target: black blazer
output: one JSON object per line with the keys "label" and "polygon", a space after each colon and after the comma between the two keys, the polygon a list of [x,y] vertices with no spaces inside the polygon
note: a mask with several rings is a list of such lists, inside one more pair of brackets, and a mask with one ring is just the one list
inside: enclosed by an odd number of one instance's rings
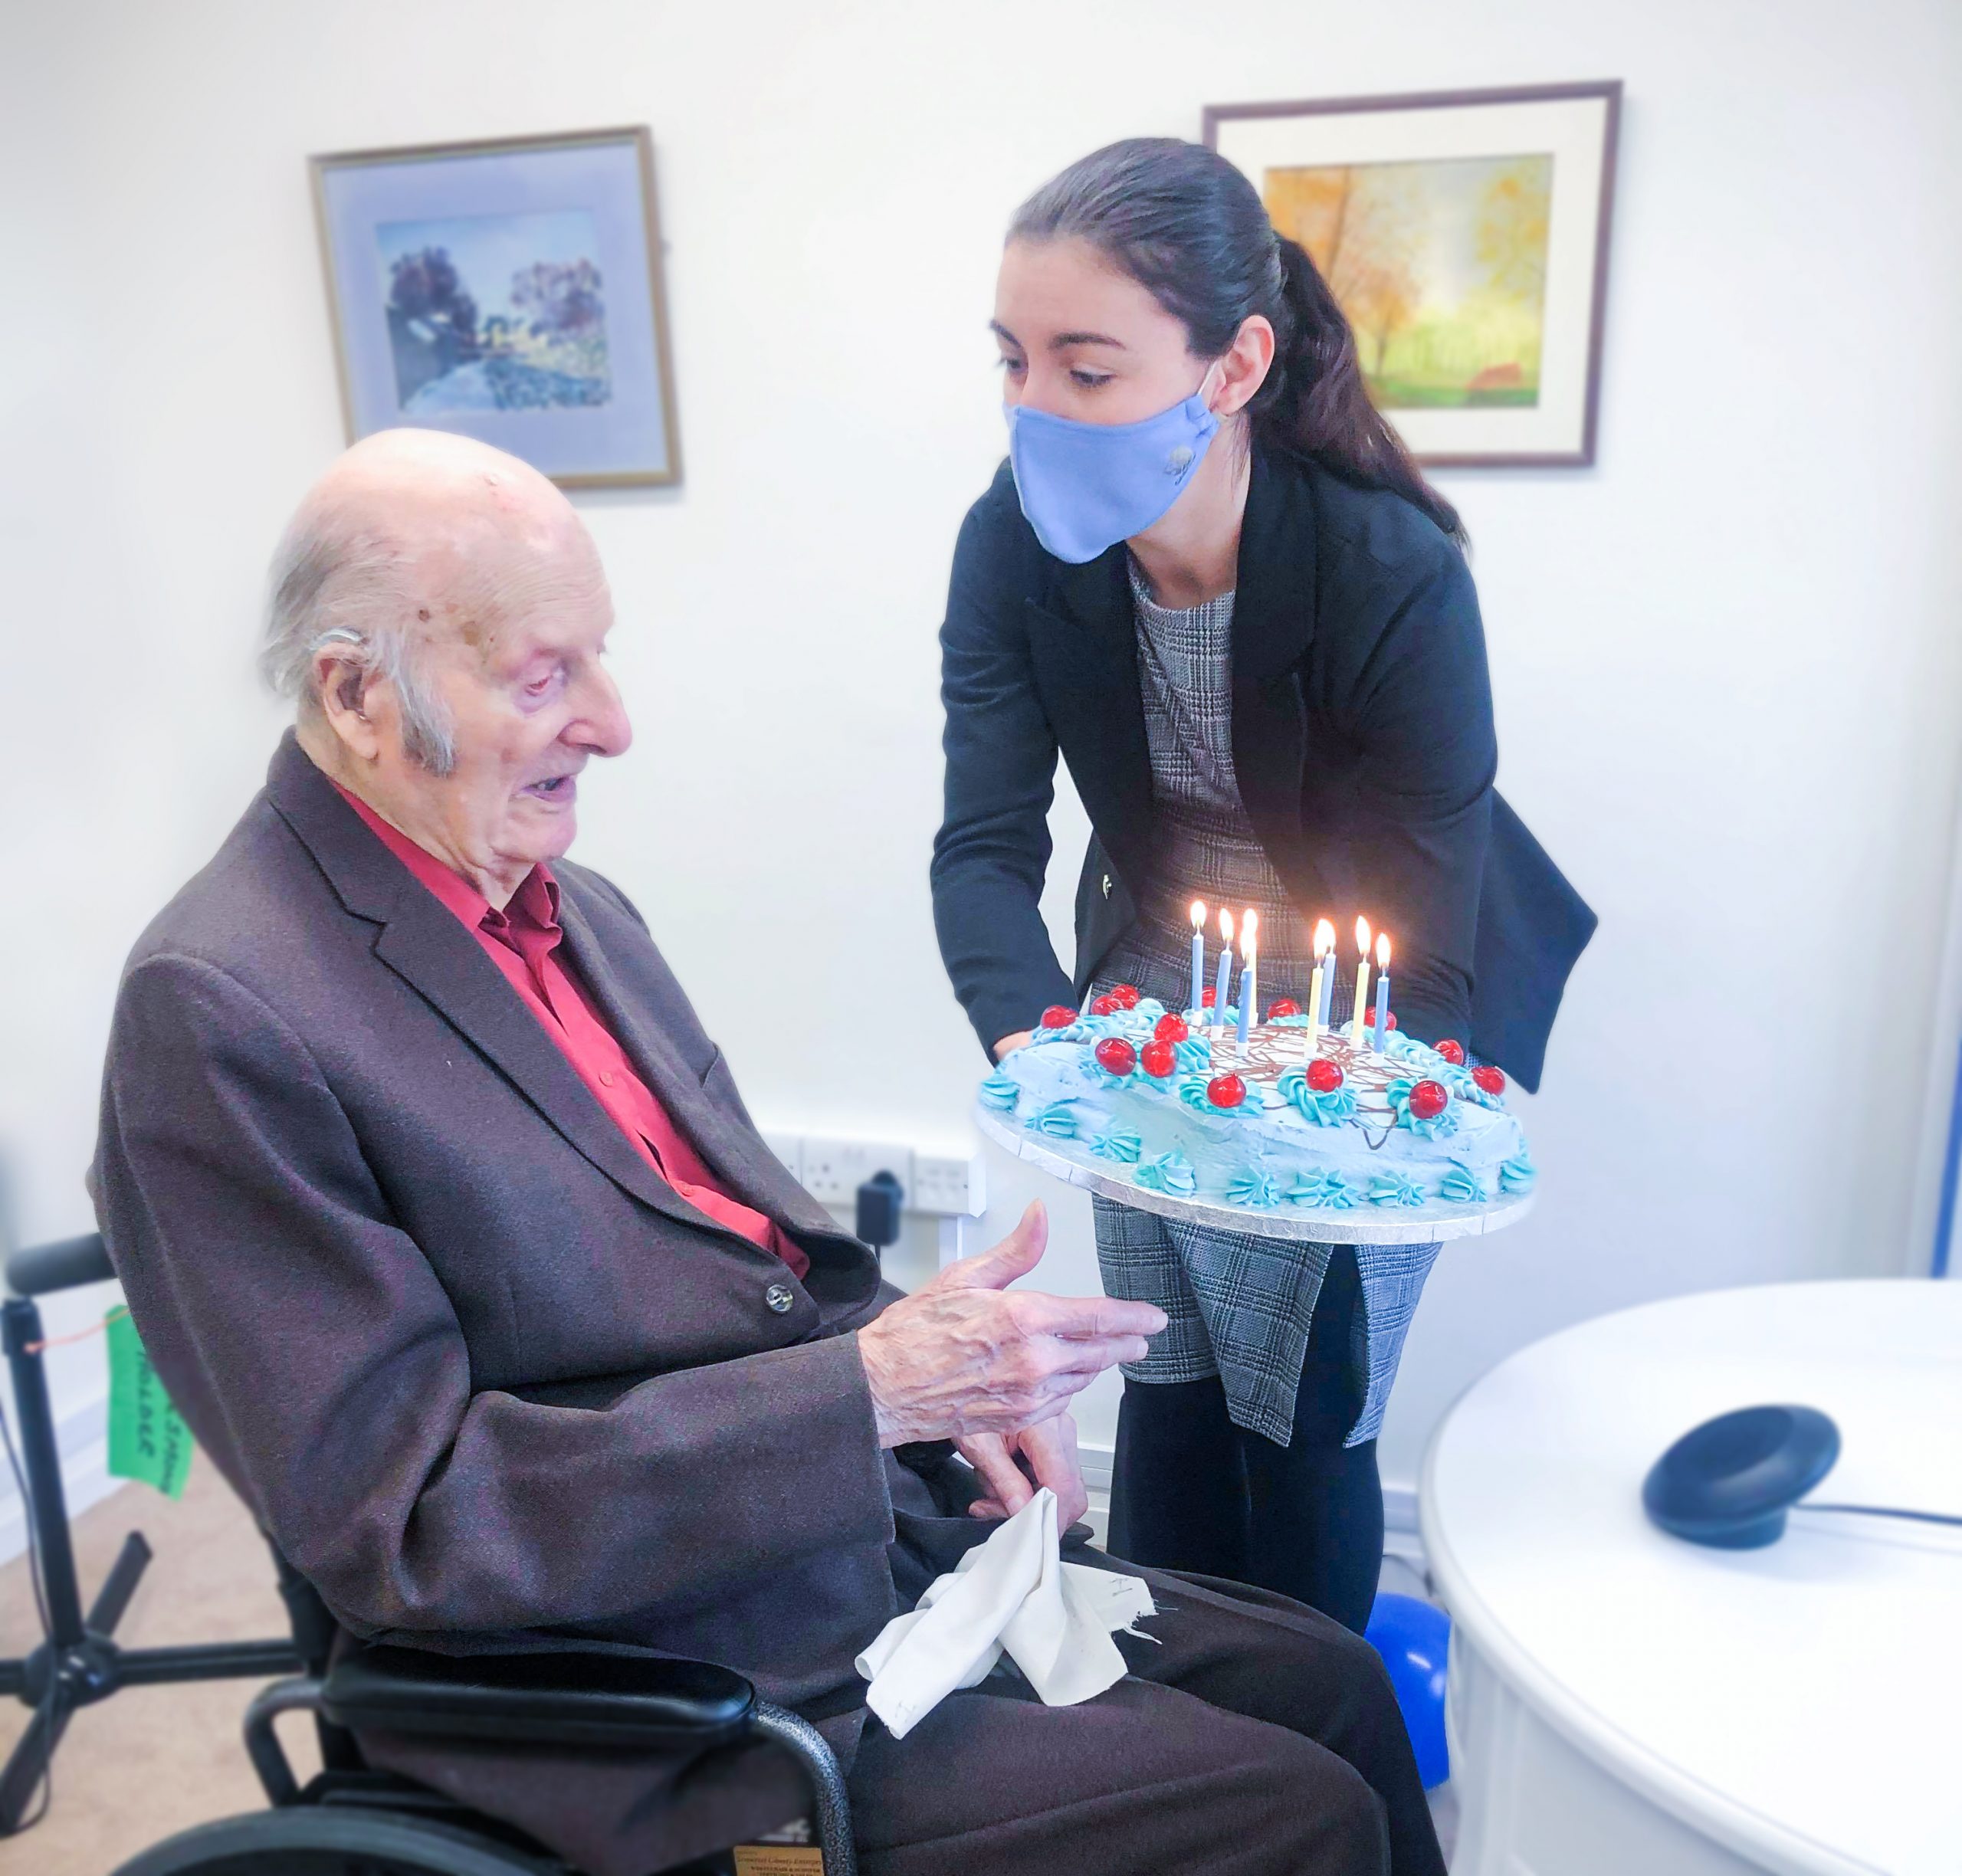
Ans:
{"label": "black blazer", "polygon": [[[1534,1089],[1563,986],[1597,920],[1492,786],[1497,756],[1481,626],[1471,573],[1456,546],[1412,504],[1292,454],[1255,453],[1239,549],[1232,649],[1232,744],[1248,818],[1304,917],[1330,916],[1340,932],[1358,911],[1395,936],[1396,1005],[1402,1026],[1428,1041],[1455,1035]],[[1033,1023],[1046,1004],[1080,999],[1103,959],[1134,922],[1154,852],[1153,788],[1124,546],[1078,567],[1055,559],[1035,541],[1006,463],[960,530],[942,641],[947,799],[930,867],[937,930],[952,982],[984,1047]],[[1052,847],[1046,822],[1059,749],[1094,825],[1078,894],[1075,982],[1058,964],[1038,907]]]}

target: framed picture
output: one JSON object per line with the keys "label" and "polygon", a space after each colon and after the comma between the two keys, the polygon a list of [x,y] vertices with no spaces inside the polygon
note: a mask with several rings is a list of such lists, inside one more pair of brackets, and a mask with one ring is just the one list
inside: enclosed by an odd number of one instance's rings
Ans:
{"label": "framed picture", "polygon": [[676,484],[681,471],[649,131],[642,127],[314,156],[311,167],[346,422],[350,441],[385,428],[410,425],[468,434],[522,458],[565,487]]}
{"label": "framed picture", "polygon": [[1260,192],[1277,230],[1307,250],[1349,316],[1373,400],[1426,464],[1583,466],[1593,463],[1620,83],[1611,82],[1206,108],[1204,141],[1247,174]]}

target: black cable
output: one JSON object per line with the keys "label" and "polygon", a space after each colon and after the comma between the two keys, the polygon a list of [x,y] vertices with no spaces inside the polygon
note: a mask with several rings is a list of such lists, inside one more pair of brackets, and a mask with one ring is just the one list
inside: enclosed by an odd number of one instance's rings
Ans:
{"label": "black cable", "polygon": [[1792,1506],[1793,1510],[1848,1513],[1878,1517],[1895,1517],[1939,1524],[1962,1527],[1962,1516],[1937,1514],[1920,1510],[1835,1503],[1800,1501]]}
{"label": "black cable", "polygon": [[[51,1683],[61,1665],[55,1658],[52,1622],[47,1599],[38,1531],[34,1507],[4,1409],[0,1407],[0,1437],[23,1508],[30,1579],[46,1648]],[[52,1751],[44,1760],[39,1808],[17,1825],[12,1835],[21,1835],[45,1819],[52,1803]]]}

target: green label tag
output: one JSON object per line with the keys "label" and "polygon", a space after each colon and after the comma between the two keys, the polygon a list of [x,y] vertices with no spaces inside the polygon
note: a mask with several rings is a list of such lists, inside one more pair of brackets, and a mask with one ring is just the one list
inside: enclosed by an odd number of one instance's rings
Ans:
{"label": "green label tag", "polygon": [[127,1310],[118,1307],[107,1319],[107,1336],[110,1373],[108,1471],[111,1475],[147,1483],[175,1500],[182,1497],[188,1480],[194,1443],[187,1425],[171,1402],[149,1359]]}

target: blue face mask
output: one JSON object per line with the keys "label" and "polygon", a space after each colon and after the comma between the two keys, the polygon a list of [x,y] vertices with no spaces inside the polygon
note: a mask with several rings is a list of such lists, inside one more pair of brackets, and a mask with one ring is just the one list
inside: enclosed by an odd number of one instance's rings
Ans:
{"label": "blue face mask", "polygon": [[1127,425],[1104,425],[1069,419],[1021,405],[1004,405],[1009,431],[1010,461],[1022,510],[1045,550],[1068,563],[1081,564],[1094,559],[1115,543],[1141,533],[1163,516],[1188,484],[1219,428],[1219,419],[1206,406],[1204,379],[1196,393],[1155,416]]}

